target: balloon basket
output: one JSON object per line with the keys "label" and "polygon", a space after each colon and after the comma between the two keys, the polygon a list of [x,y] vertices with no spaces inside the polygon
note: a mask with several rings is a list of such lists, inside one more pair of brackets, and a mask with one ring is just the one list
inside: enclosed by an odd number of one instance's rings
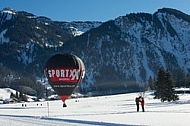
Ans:
{"label": "balloon basket", "polygon": [[63,104],[63,108],[66,107],[68,106],[64,103]]}

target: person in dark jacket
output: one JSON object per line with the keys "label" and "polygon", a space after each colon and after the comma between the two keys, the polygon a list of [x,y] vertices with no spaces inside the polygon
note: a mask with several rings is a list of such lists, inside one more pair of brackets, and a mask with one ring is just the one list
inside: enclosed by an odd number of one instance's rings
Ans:
{"label": "person in dark jacket", "polygon": [[142,111],[145,112],[145,111],[144,107],[145,103],[143,96],[140,101],[141,103]]}
{"label": "person in dark jacket", "polygon": [[135,100],[137,108],[137,112],[139,112],[139,101],[140,103],[139,97],[136,97]]}

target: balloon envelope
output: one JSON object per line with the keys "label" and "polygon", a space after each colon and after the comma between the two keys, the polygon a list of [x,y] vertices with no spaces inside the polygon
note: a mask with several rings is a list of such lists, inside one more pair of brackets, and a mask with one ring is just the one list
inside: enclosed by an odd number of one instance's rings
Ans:
{"label": "balloon envelope", "polygon": [[65,53],[63,54],[58,54],[54,55],[48,59],[45,65],[45,74],[51,86],[54,90],[60,97],[63,102],[70,96],[76,87],[82,80],[84,78],[85,70],[84,64],[80,58],[72,54]]}

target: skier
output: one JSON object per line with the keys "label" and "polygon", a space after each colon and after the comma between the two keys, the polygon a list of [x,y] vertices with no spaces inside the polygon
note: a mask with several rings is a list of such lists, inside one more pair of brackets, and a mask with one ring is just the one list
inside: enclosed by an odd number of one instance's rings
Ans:
{"label": "skier", "polygon": [[142,111],[145,112],[144,107],[145,102],[143,96],[140,101],[141,103]]}
{"label": "skier", "polygon": [[139,97],[136,97],[135,101],[136,103],[137,108],[137,112],[139,112],[139,104],[140,100],[139,102]]}

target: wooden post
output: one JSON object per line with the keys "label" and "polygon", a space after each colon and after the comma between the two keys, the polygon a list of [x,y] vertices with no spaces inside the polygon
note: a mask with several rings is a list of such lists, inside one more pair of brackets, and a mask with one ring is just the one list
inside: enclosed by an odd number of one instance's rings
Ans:
{"label": "wooden post", "polygon": [[48,112],[48,118],[49,116],[49,102],[47,102],[47,106]]}

